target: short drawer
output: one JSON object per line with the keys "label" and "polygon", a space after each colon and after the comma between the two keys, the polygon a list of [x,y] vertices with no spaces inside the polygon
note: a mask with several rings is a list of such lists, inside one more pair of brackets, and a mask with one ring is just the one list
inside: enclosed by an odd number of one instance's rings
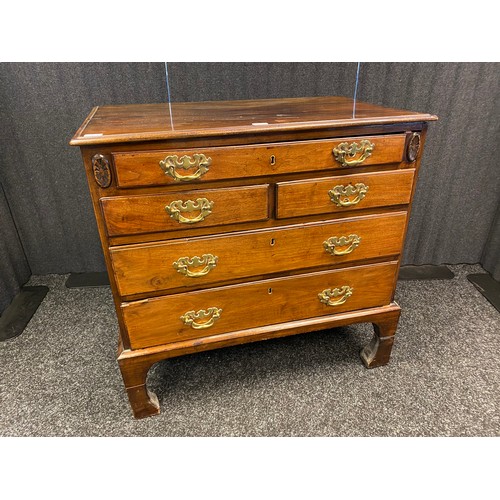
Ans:
{"label": "short drawer", "polygon": [[155,298],[122,304],[122,311],[132,350],[168,343],[296,320],[329,315],[352,310],[388,305],[392,298],[397,262],[392,262],[341,270],[320,272],[294,277],[280,278]]}
{"label": "short drawer", "polygon": [[124,246],[110,248],[110,255],[119,293],[123,296],[185,287],[198,288],[210,284],[249,277],[345,263],[372,258],[395,256],[401,252],[406,219],[406,211],[378,216],[367,216],[320,223],[313,223],[212,237],[198,237],[167,242]]}
{"label": "short drawer", "polygon": [[317,214],[345,212],[355,210],[407,204],[410,202],[415,169],[410,169],[339,176],[314,179],[303,181],[291,181],[277,184],[277,206],[276,213],[278,218],[286,218]]}
{"label": "short drawer", "polygon": [[260,221],[268,218],[268,198],[269,184],[254,186],[197,191],[174,192],[162,194],[108,197],[100,200],[107,229],[109,236],[126,235],[215,226],[252,221]]}
{"label": "short drawer", "polygon": [[239,178],[248,178],[288,173],[348,168],[358,166],[382,165],[402,162],[405,140],[405,134],[379,136],[353,137],[347,138],[240,146],[199,148],[156,151],[116,152],[112,154],[115,167],[118,186],[124,188],[181,183],[190,183]]}

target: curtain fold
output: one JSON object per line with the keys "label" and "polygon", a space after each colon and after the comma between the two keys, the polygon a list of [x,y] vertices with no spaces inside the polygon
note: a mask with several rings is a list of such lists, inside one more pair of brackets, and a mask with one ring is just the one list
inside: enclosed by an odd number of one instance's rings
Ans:
{"label": "curtain fold", "polygon": [[14,222],[11,216],[10,210],[3,190],[0,183],[0,316],[19,291],[22,285],[27,282],[31,274]]}
{"label": "curtain fold", "polygon": [[500,202],[499,202],[495,219],[492,225],[487,242],[486,242],[481,262],[485,270],[489,272],[495,280],[500,281]]}

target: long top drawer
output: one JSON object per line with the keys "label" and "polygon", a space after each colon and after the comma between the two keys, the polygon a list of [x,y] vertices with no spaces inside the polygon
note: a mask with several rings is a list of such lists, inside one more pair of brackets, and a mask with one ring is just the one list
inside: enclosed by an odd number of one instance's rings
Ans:
{"label": "long top drawer", "polygon": [[182,183],[188,183],[240,178],[249,178],[279,174],[347,168],[357,166],[383,165],[402,162],[405,140],[405,134],[355,137],[349,138],[265,144],[241,146],[197,148],[159,151],[117,152],[112,155],[115,166],[118,186],[124,188]]}

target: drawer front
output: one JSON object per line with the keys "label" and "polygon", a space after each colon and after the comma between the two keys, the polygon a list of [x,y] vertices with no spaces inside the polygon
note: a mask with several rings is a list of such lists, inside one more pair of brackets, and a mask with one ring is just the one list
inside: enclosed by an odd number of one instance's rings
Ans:
{"label": "drawer front", "polygon": [[263,185],[212,190],[200,190],[163,194],[109,197],[100,199],[107,231],[110,236],[126,235],[215,226],[242,222],[266,220],[268,216],[268,197],[269,185]]}
{"label": "drawer front", "polygon": [[116,171],[117,185],[123,188],[193,182],[201,182],[225,179],[247,178],[288,173],[348,168],[354,166],[379,165],[402,162],[405,140],[405,134],[396,135],[372,136],[296,142],[292,143],[275,143],[263,145],[203,148],[176,150],[113,153],[113,159]]}
{"label": "drawer front", "polygon": [[397,266],[395,262],[381,264],[275,279],[167,296],[122,304],[124,320],[133,349],[192,339],[267,325],[334,314],[347,311],[386,305],[391,301]]}
{"label": "drawer front", "polygon": [[185,287],[197,287],[229,280],[336,264],[371,258],[398,255],[401,250],[406,220],[406,211],[380,216],[369,216],[322,223],[313,223],[279,229],[266,230],[215,237],[200,237],[162,243],[147,244],[110,248],[110,255],[119,291],[122,296]]}
{"label": "drawer front", "polygon": [[406,204],[410,202],[415,169],[407,169],[384,172],[380,172],[313,179],[305,181],[296,181],[277,183],[277,218],[285,218],[317,214],[345,212],[346,211]]}

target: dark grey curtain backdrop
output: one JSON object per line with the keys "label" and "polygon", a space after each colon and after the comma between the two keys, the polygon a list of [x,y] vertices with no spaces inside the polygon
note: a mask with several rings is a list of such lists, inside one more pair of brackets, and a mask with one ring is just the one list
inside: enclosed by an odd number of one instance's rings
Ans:
{"label": "dark grey curtain backdrop", "polygon": [[[0,66],[1,182],[26,255],[17,262],[5,261],[2,251],[0,267],[13,266],[21,284],[26,278],[26,259],[33,274],[103,271],[104,265],[87,186],[78,150],[67,145],[69,140],[94,105],[167,101],[164,63],[5,63]],[[437,114],[441,121],[431,124],[414,205],[404,258],[405,263],[482,263],[500,279],[499,224],[500,175],[498,170],[499,110],[499,63],[366,63],[362,64],[358,96],[360,100]],[[184,101],[353,94],[356,70],[356,63],[170,63],[169,70],[172,101]],[[0,297],[11,297],[2,282]],[[7,234],[2,211],[2,233]]]}

